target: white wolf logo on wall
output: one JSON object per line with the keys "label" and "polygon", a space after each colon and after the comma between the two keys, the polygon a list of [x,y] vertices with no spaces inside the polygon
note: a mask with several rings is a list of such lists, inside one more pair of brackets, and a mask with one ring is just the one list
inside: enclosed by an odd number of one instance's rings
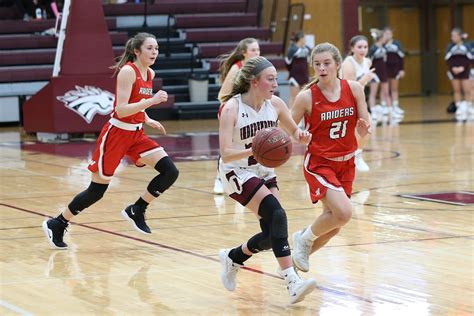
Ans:
{"label": "white wolf logo on wall", "polygon": [[90,124],[96,114],[106,115],[112,112],[115,95],[109,92],[93,86],[83,86],[85,87],[75,86],[76,90],[67,91],[63,96],[58,96],[57,99],[65,104],[67,108],[74,111]]}

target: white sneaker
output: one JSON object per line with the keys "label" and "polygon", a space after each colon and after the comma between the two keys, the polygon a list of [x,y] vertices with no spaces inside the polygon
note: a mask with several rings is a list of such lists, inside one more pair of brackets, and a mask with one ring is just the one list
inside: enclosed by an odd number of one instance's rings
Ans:
{"label": "white sneaker", "polygon": [[382,122],[383,118],[383,110],[382,106],[378,105],[375,105],[375,106],[371,108],[371,117],[373,124],[377,125],[375,124]]}
{"label": "white sneaker", "polygon": [[404,115],[404,113],[405,111],[397,105],[393,105],[392,107],[392,111],[398,114],[403,115]]}
{"label": "white sneaker", "polygon": [[221,249],[219,252],[219,257],[222,269],[221,274],[221,279],[223,284],[226,289],[230,291],[234,291],[236,287],[236,275],[240,268],[240,265],[234,263],[230,257],[228,256],[230,249]]}
{"label": "white sneaker", "polygon": [[362,151],[358,151],[355,155],[355,162],[356,170],[362,172],[367,172],[371,169],[370,168],[364,160],[362,155]]}
{"label": "white sneaker", "polygon": [[293,252],[292,256],[294,267],[304,272],[309,272],[309,256],[312,244],[312,241],[307,241],[302,238],[303,231],[298,231],[292,234],[293,242]]}
{"label": "white sneaker", "polygon": [[312,292],[316,287],[316,281],[313,279],[302,280],[299,276],[296,276],[295,278],[288,283],[287,287],[290,297],[290,303],[293,304],[297,303],[303,300],[304,300],[305,296]]}
{"label": "white sneaker", "polygon": [[224,191],[220,177],[216,177],[213,190],[214,194],[223,194],[224,192]]}
{"label": "white sneaker", "polygon": [[459,121],[463,121],[467,120],[468,114],[468,109],[467,102],[463,101],[461,102],[460,102],[455,113],[456,120]]}
{"label": "white sneaker", "polygon": [[469,106],[467,110],[467,120],[472,121],[474,121],[474,104],[471,103],[467,105],[469,105]]}

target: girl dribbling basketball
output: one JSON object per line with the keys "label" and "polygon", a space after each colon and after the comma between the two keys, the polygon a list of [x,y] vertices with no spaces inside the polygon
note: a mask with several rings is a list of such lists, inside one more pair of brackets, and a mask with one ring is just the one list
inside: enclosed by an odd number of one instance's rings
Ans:
{"label": "girl dribbling basketball", "polygon": [[307,144],[310,140],[311,136],[308,132],[300,130],[291,118],[290,113],[285,104],[279,97],[272,95],[277,86],[277,73],[275,67],[266,59],[262,57],[253,57],[247,62],[240,71],[233,85],[231,93],[223,97],[225,104],[219,120],[219,137],[221,158],[219,166],[219,170],[224,188],[231,198],[250,209],[260,220],[261,232],[255,235],[242,245],[231,249],[220,249],[219,256],[222,268],[221,277],[224,287],[232,292],[236,287],[236,275],[243,263],[256,253],[263,250],[272,249],[281,269],[281,274],[287,283],[291,304],[303,300],[305,296],[315,288],[316,284],[314,280],[310,279],[305,281],[299,278],[293,268],[290,249],[288,242],[288,232],[286,215],[279,201],[278,189],[276,175],[273,168],[268,168],[261,165],[252,157],[251,145],[256,132],[266,127],[276,126],[277,120],[284,130],[302,144]]}

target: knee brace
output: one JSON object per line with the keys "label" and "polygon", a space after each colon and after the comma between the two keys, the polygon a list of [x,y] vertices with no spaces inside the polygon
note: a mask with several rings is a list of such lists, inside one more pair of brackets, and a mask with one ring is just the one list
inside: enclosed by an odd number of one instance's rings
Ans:
{"label": "knee brace", "polygon": [[287,218],[285,212],[278,201],[274,196],[270,194],[265,197],[260,204],[258,213],[269,227],[270,229],[270,239],[272,248],[274,253],[276,257],[283,257],[291,255],[288,239],[288,235]]}
{"label": "knee brace", "polygon": [[157,162],[155,166],[155,170],[156,170],[160,173],[151,180],[147,188],[148,192],[155,197],[157,197],[171,186],[176,180],[178,178],[179,172],[172,160],[167,156],[165,156]]}
{"label": "knee brace", "polygon": [[271,194],[269,194],[264,198],[260,204],[258,213],[269,227],[271,232],[271,236],[277,238],[288,238],[288,234],[287,219],[285,211],[282,208],[278,200]]}
{"label": "knee brace", "polygon": [[261,251],[271,249],[271,245],[270,230],[266,224],[261,218],[260,222],[260,226],[262,230],[262,232],[255,235],[248,240],[247,245],[248,249],[253,253],[257,253]]}
{"label": "knee brace", "polygon": [[88,207],[92,205],[102,198],[108,187],[108,184],[103,184],[91,182],[90,186],[84,191],[75,196],[68,206],[69,209],[73,215],[77,215],[83,210]]}

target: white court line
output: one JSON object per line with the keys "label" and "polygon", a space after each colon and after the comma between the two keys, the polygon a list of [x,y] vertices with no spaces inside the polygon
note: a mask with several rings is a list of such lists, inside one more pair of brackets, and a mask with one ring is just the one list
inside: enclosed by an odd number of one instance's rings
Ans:
{"label": "white court line", "polygon": [[0,300],[0,306],[2,306],[14,312],[24,316],[31,316],[34,315],[30,313],[18,307],[19,306],[14,305],[2,300]]}

